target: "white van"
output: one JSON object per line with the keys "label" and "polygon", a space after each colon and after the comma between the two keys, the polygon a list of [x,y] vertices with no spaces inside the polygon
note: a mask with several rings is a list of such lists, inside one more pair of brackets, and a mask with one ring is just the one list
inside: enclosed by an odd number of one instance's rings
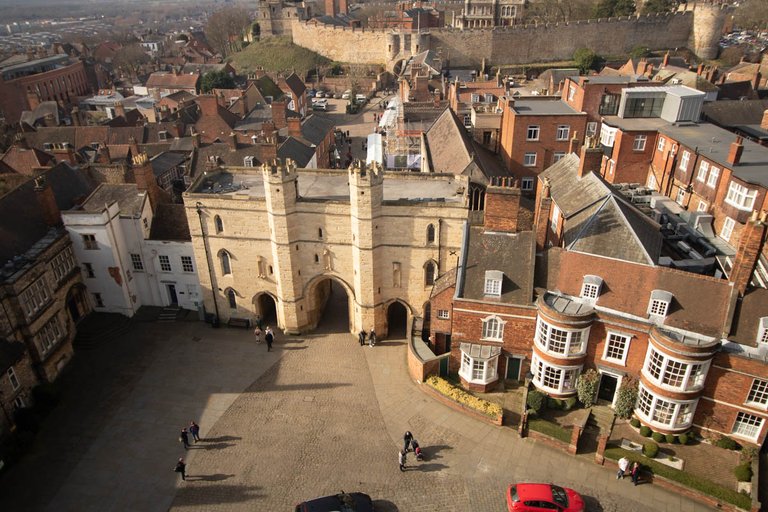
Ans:
{"label": "white van", "polygon": [[313,99],[312,104],[312,110],[325,111],[329,110],[328,109],[328,100],[323,98],[324,99]]}
{"label": "white van", "polygon": [[355,98],[355,102],[359,104],[365,103],[367,101],[367,97],[363,94],[356,94]]}

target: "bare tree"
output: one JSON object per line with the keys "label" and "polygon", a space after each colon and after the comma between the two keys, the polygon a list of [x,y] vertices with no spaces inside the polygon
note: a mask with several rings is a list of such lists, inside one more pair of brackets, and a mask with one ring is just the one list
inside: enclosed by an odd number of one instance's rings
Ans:
{"label": "bare tree", "polygon": [[743,2],[740,2],[734,14],[734,25],[739,28],[746,29],[768,29],[768,3],[764,0],[747,0]]}
{"label": "bare tree", "polygon": [[132,78],[136,78],[139,74],[143,65],[150,62],[150,58],[143,47],[137,43],[125,46],[116,52],[113,62],[114,66],[122,72]]}
{"label": "bare tree", "polygon": [[243,33],[250,25],[252,20],[249,13],[245,8],[239,7],[229,7],[217,11],[209,16],[205,29],[205,34],[208,41],[214,49],[224,57],[242,49]]}

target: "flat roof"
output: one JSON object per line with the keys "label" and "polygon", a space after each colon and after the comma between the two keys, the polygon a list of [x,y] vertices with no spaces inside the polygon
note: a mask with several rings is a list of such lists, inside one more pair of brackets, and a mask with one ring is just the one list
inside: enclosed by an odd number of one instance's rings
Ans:
{"label": "flat roof", "polygon": [[704,92],[682,85],[676,85],[674,86],[641,86],[625,89],[623,92],[628,95],[640,94],[650,92],[658,92],[680,97],[702,97],[706,95]]}
{"label": "flat roof", "polygon": [[660,118],[622,118],[618,116],[603,116],[603,122],[612,127],[615,127],[625,131],[658,131],[661,127],[669,125],[671,123]]}
{"label": "flat roof", "polygon": [[685,146],[696,149],[700,155],[721,165],[732,170],[734,176],[748,183],[764,186],[768,186],[768,148],[745,139],[742,143],[744,147],[740,161],[738,165],[730,164],[727,159],[731,145],[738,135],[709,123],[686,123],[678,125],[668,125],[660,128],[659,133],[669,136]]}
{"label": "flat roof", "polygon": [[516,98],[514,102],[513,110],[519,114],[552,115],[587,115],[577,111],[571,107],[565,102],[560,99],[529,99],[531,98],[522,99]]}
{"label": "flat roof", "polygon": [[[394,172],[386,172],[384,180],[383,195],[385,201],[432,201],[456,203],[463,202],[463,192],[458,192],[466,187],[464,182],[453,175],[446,175]],[[251,170],[244,168],[230,168],[216,173],[210,173],[204,178],[189,192],[234,197],[265,198],[263,175],[261,170]],[[307,199],[349,201],[349,178],[347,170],[298,170],[298,186],[300,198]]]}

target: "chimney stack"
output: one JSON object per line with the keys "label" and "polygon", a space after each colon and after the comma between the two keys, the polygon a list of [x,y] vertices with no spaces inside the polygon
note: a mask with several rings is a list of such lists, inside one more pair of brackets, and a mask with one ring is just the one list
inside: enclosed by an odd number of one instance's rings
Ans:
{"label": "chimney stack", "polygon": [[578,147],[579,141],[578,136],[578,132],[574,131],[573,135],[569,142],[568,154],[569,153],[575,153]]}
{"label": "chimney stack", "polygon": [[737,252],[729,279],[737,290],[740,297],[744,295],[751,281],[762,250],[765,242],[766,228],[766,213],[764,210],[758,218],[758,211],[753,211],[752,217],[748,220],[743,229],[739,240]]}
{"label": "chimney stack", "polygon": [[154,212],[159,204],[169,202],[166,192],[159,187],[152,168],[151,163],[146,153],[141,153],[133,158],[133,165],[134,177],[138,191],[147,193],[150,202],[150,206]]}
{"label": "chimney stack", "polygon": [[274,124],[276,129],[279,130],[287,126],[286,114],[287,106],[287,102],[284,97],[279,100],[273,100],[271,105],[272,113],[272,120]]}
{"label": "chimney stack", "polygon": [[229,136],[227,140],[227,141],[230,151],[236,151],[237,149],[237,134],[233,131],[232,131]]}
{"label": "chimney stack", "polygon": [[335,0],[325,0],[325,14],[328,16],[335,17],[337,13],[335,2]]}
{"label": "chimney stack", "polygon": [[132,134],[129,138],[129,143],[131,155],[131,159],[132,158],[136,156],[140,153],[140,150],[137,142],[134,136]]}
{"label": "chimney stack", "polygon": [[190,130],[191,132],[192,144],[194,148],[200,148],[201,144],[201,134],[196,131],[194,125]]}
{"label": "chimney stack", "polygon": [[100,143],[97,150],[97,154],[95,160],[96,163],[107,164],[111,163],[110,153],[106,143]]}
{"label": "chimney stack", "polygon": [[662,68],[666,68],[668,66],[669,60],[669,52],[667,51],[663,57]]}
{"label": "chimney stack", "polygon": [[125,118],[126,114],[124,106],[121,101],[119,101],[114,104],[115,116],[117,117],[121,117]]}
{"label": "chimney stack", "polygon": [[44,175],[39,175],[34,180],[34,188],[39,207],[44,220],[48,226],[53,227],[60,225],[62,221],[60,211],[55,196]]}
{"label": "chimney stack", "polygon": [[580,160],[578,170],[578,177],[580,178],[591,172],[599,171],[602,163],[603,154],[601,149],[597,148],[590,148],[584,144],[581,149]]}
{"label": "chimney stack", "polygon": [[516,233],[515,232],[521,231],[521,222],[520,209],[521,189],[517,187],[514,178],[498,178],[492,182],[492,185],[487,187],[485,199],[484,229],[487,231]]}
{"label": "chimney stack", "polygon": [[768,130],[768,109],[766,109],[763,114],[762,120],[761,123],[761,128]]}
{"label": "chimney stack", "polygon": [[762,74],[758,71],[757,71],[753,80],[752,86],[755,92],[757,92],[760,87],[760,84],[762,80]]}
{"label": "chimney stack", "polygon": [[738,165],[743,152],[743,139],[741,136],[737,136],[734,142],[731,143],[729,153],[727,159],[728,162],[733,165]]}
{"label": "chimney stack", "polygon": [[538,197],[535,216],[536,246],[538,252],[542,251],[546,248],[547,238],[549,231],[549,223],[551,212],[552,200],[550,194],[550,179],[546,177],[543,181],[539,181],[538,190]]}
{"label": "chimney stack", "polygon": [[349,13],[348,4],[347,0],[338,0],[339,2],[339,7],[338,9],[340,14],[345,14],[345,15]]}
{"label": "chimney stack", "polygon": [[292,117],[287,118],[287,122],[290,136],[295,137],[301,137],[302,134],[301,129],[301,119],[298,117]]}
{"label": "chimney stack", "polygon": [[71,117],[72,125],[75,126],[81,126],[81,122],[79,108],[76,106],[72,108],[71,113]]}

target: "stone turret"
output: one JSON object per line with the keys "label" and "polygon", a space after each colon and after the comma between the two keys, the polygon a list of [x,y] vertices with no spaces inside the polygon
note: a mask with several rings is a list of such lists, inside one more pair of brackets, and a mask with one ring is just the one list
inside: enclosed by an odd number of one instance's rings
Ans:
{"label": "stone turret", "polygon": [[688,46],[699,58],[706,59],[713,59],[717,58],[719,50],[718,44],[721,37],[722,31],[728,15],[730,11],[730,7],[726,5],[715,3],[708,3],[700,2],[695,5],[693,13],[694,20]]}

